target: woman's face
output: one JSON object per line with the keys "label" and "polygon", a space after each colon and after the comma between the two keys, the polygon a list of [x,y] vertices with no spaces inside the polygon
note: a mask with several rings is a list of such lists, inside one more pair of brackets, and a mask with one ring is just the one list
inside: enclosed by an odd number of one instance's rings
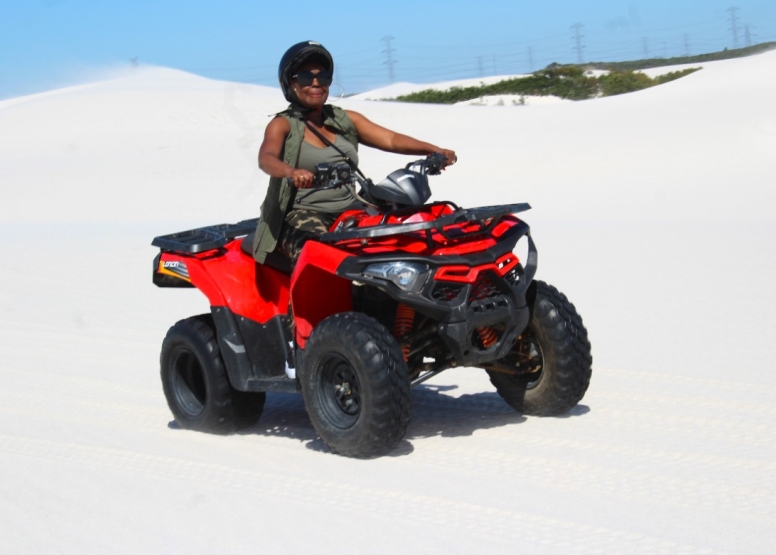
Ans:
{"label": "woman's face", "polygon": [[[303,86],[299,83],[297,78],[292,78],[291,83],[292,89],[294,90],[299,103],[303,106],[308,108],[315,109],[322,107],[327,101],[329,90],[329,86],[322,86],[317,79],[314,79],[311,84],[307,86]],[[300,66],[296,73],[309,72],[315,75],[321,71],[325,71],[325,67],[321,64],[316,62],[309,62]]]}

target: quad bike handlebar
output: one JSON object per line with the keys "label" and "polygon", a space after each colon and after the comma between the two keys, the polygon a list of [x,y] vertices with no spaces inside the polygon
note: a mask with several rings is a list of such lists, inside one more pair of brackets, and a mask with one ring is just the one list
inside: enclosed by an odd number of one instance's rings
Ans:
{"label": "quad bike handlebar", "polygon": [[[366,185],[370,180],[364,177],[347,162],[333,163],[325,163],[316,165],[312,188],[319,190],[333,189],[344,185],[353,184]],[[448,162],[445,155],[435,152],[424,158],[413,161],[407,164],[405,168],[424,175],[439,175]],[[293,179],[288,180],[293,186]]]}
{"label": "quad bike handlebar", "polygon": [[355,176],[350,165],[346,162],[342,162],[334,164],[328,163],[318,164],[314,173],[313,187],[320,189],[332,189],[347,184],[352,183]]}
{"label": "quad bike handlebar", "polygon": [[417,160],[406,165],[406,169],[409,169],[425,175],[439,175],[447,163],[447,157],[441,153],[435,152],[423,159]]}

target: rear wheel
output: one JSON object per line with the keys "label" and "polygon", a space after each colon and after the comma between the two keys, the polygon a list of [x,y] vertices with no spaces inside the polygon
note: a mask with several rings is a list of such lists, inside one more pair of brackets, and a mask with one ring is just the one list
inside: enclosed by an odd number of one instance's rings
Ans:
{"label": "rear wheel", "polygon": [[260,418],[265,400],[265,393],[241,392],[233,389],[229,382],[215,335],[212,319],[209,314],[181,320],[170,328],[163,343],[160,359],[162,385],[169,407],[176,421],[182,428],[222,434],[231,433],[255,424]]}
{"label": "rear wheel", "polygon": [[409,421],[410,407],[410,382],[406,365],[396,341],[384,326],[371,317],[359,313],[347,312],[328,317],[315,328],[308,342],[302,358],[300,382],[307,409],[315,429],[325,443],[336,453],[357,458],[369,458],[383,455],[394,449],[404,436]]}
{"label": "rear wheel", "polygon": [[522,414],[552,416],[566,413],[582,399],[588,387],[592,371],[592,358],[586,330],[573,304],[553,286],[537,280],[531,286],[529,298],[533,304],[529,324],[506,357],[486,366],[491,381],[505,401]]}

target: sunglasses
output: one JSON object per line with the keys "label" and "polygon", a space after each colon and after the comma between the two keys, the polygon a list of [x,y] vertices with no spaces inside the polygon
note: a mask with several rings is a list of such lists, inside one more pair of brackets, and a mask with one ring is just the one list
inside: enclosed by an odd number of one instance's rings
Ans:
{"label": "sunglasses", "polygon": [[314,73],[310,71],[301,71],[292,76],[297,81],[300,86],[304,87],[311,86],[314,80],[317,80],[320,86],[325,87],[331,85],[333,77],[332,71],[321,71],[317,73]]}

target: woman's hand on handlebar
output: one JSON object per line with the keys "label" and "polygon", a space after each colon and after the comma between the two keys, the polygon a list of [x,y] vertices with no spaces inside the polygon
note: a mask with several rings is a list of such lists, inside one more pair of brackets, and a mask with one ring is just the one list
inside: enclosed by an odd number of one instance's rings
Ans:
{"label": "woman's hand on handlebar", "polygon": [[443,149],[439,149],[437,152],[445,157],[446,161],[442,167],[442,170],[448,166],[455,164],[457,161],[457,156],[453,150]]}
{"label": "woman's hand on handlebar", "polygon": [[457,161],[457,157],[454,151],[446,149],[437,149],[428,155],[423,165],[426,171],[430,175],[437,175],[448,166],[453,164]]}
{"label": "woman's hand on handlebar", "polygon": [[295,187],[300,188],[310,188],[313,184],[314,178],[314,174],[308,170],[300,169],[294,169],[288,177],[292,180]]}

